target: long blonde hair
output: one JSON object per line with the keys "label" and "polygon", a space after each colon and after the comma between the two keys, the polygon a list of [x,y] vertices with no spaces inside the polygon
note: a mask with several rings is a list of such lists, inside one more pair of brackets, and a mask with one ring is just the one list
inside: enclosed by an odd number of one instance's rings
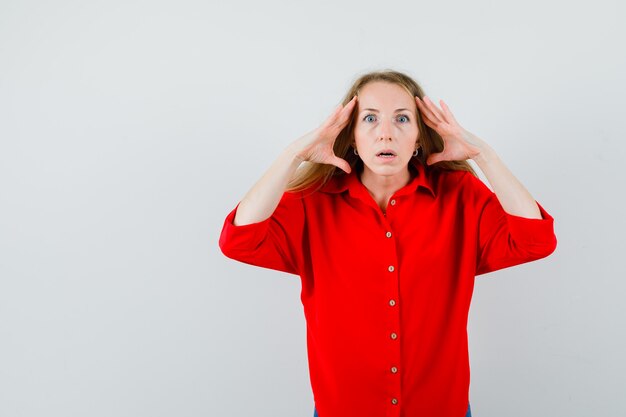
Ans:
{"label": "long blonde hair", "polygon": [[[423,121],[419,109],[415,106],[421,151],[417,157],[411,158],[411,163],[420,163],[428,170],[461,170],[468,171],[477,176],[470,164],[466,161],[441,161],[429,166],[425,162],[430,154],[443,151],[443,140],[437,132],[429,127]],[[388,82],[402,87],[413,97],[417,96],[421,99],[425,96],[422,88],[409,76],[401,72],[390,70],[368,72],[358,77],[343,98],[341,105],[345,106],[366,85],[371,82],[378,81]],[[322,164],[305,161],[298,169],[292,179],[288,182],[286,191],[295,192],[307,189],[318,183],[314,191],[320,188],[335,175],[347,175],[342,169],[330,164]],[[351,144],[354,140],[354,128],[359,106],[355,106],[350,120],[344,129],[338,134],[333,147],[335,155],[346,160],[352,169],[356,169],[357,164],[362,164],[361,159],[351,151]]]}

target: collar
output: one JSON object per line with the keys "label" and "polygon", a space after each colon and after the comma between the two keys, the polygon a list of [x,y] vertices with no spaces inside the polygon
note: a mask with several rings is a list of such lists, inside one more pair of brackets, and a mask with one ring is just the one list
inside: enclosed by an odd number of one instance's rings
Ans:
{"label": "collar", "polygon": [[[357,169],[357,167],[353,167],[349,175],[340,169],[336,170],[340,173],[332,177],[318,190],[325,193],[340,193],[348,190],[351,196],[356,197],[366,195],[363,193],[369,193],[367,189],[360,181],[360,175],[361,169]],[[395,196],[399,196],[412,193],[416,191],[419,186],[430,192],[433,197],[437,197],[433,186],[432,175],[432,171],[417,161],[413,161],[409,165],[409,169],[412,169],[415,174],[409,183],[394,193]]]}

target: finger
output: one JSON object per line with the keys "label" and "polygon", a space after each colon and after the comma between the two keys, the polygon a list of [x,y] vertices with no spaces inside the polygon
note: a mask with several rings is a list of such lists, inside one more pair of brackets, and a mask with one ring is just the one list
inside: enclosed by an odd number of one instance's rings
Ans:
{"label": "finger", "polygon": [[340,105],[343,111],[346,111],[346,109],[351,108],[356,101],[356,97],[357,97],[356,95],[352,97],[350,101],[349,101],[344,105]]}
{"label": "finger", "polygon": [[447,105],[443,100],[440,100],[440,103],[444,112],[448,118],[448,119],[452,121],[456,124],[458,125],[458,123]]}
{"label": "finger", "polygon": [[423,119],[425,124],[430,127],[434,129],[437,127],[437,122],[433,120],[426,116],[424,116]]}
{"label": "finger", "polygon": [[443,122],[447,121],[442,111],[437,106],[430,98],[425,96],[425,100],[424,100],[426,104],[430,110],[435,116],[439,121]]}
{"label": "finger", "polygon": [[424,100],[424,101],[426,105],[437,120],[441,122],[446,122],[445,118],[441,112],[433,102],[426,96],[425,95]]}
{"label": "finger", "polygon": [[350,114],[354,107],[357,101],[357,97],[356,95],[344,106],[341,114],[342,118],[345,117],[347,118]]}
{"label": "finger", "polygon": [[416,102],[417,102],[421,112],[423,113],[425,119],[430,119],[431,122],[434,121],[438,120],[432,112],[427,106],[426,103],[417,97],[416,98]]}
{"label": "finger", "polygon": [[343,109],[335,120],[335,124],[337,125],[337,128],[342,129],[346,126],[349,121],[351,117],[352,112],[357,101],[357,96],[355,95],[344,107]]}
{"label": "finger", "polygon": [[356,102],[358,98],[359,97],[355,94],[351,99],[344,107],[347,107],[354,104],[355,102],[356,104]]}
{"label": "finger", "polygon": [[[424,123],[429,127],[436,129],[437,123],[427,116],[428,111],[426,110],[427,111],[422,111],[421,117]],[[424,106],[422,102],[421,106]]]}
{"label": "finger", "polygon": [[339,114],[342,109],[342,105],[340,103],[327,118],[324,122],[322,126],[323,127],[328,127],[335,123],[335,121]]}

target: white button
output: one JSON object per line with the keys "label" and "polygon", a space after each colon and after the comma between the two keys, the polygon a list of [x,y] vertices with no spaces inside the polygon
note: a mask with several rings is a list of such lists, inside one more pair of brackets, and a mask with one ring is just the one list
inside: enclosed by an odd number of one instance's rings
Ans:
{"label": "white button", "polygon": [[388,267],[389,272],[393,272],[395,268],[394,267],[393,265],[392,265]]}
{"label": "white button", "polygon": [[391,205],[395,205],[396,204],[396,200],[394,199],[393,198],[390,202]]}
{"label": "white button", "polygon": [[391,400],[392,404],[396,405],[398,402],[399,401],[395,398],[394,398]]}
{"label": "white button", "polygon": [[395,333],[391,333],[391,335],[390,335],[392,339],[395,339],[393,340],[397,339],[397,334]]}
{"label": "white button", "polygon": [[388,231],[387,233],[386,231],[386,237],[390,238],[392,235],[392,233]]}
{"label": "white button", "polygon": [[393,373],[397,373],[398,370],[397,367],[393,366],[395,367],[391,367],[391,372]]}
{"label": "white button", "polygon": [[391,299],[389,302],[390,306],[395,306],[396,303],[395,300]]}

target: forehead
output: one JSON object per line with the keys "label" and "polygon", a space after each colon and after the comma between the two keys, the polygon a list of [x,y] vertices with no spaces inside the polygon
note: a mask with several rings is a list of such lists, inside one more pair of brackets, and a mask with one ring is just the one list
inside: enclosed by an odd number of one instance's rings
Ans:
{"label": "forehead", "polygon": [[402,87],[396,84],[382,81],[370,82],[360,90],[358,96],[358,103],[359,109],[368,108],[374,108],[382,110],[394,110],[399,107],[405,107],[410,109],[416,107],[413,97]]}

